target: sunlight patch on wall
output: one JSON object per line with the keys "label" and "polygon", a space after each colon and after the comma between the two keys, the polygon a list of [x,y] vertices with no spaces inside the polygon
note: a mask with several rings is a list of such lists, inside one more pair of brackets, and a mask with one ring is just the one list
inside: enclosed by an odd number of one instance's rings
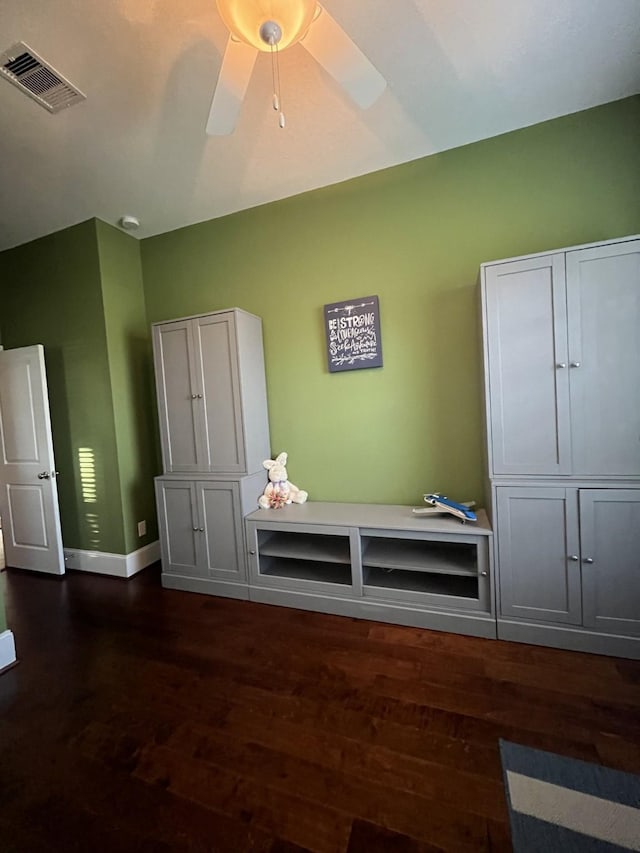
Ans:
{"label": "sunlight patch on wall", "polygon": [[95,470],[95,456],[94,451],[90,448],[79,448],[78,452],[80,476],[81,481],[82,497],[84,503],[97,503],[97,494]]}
{"label": "sunlight patch on wall", "polygon": [[[78,455],[82,498],[83,504],[96,504],[98,499],[97,492],[95,454],[92,448],[80,447],[78,451]],[[89,544],[96,547],[100,544],[100,532],[99,517],[96,512],[85,512],[85,519],[89,537]]]}

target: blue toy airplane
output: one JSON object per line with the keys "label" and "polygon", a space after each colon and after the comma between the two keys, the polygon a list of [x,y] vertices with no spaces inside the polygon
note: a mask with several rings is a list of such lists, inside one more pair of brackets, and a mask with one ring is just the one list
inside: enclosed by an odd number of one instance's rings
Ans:
{"label": "blue toy airplane", "polygon": [[467,521],[477,521],[477,515],[469,508],[474,505],[474,502],[464,503],[458,503],[449,499],[445,496],[435,493],[430,493],[423,496],[426,503],[431,505],[428,507],[412,509],[414,513],[423,515],[432,514],[442,514],[449,513],[460,519],[464,523]]}

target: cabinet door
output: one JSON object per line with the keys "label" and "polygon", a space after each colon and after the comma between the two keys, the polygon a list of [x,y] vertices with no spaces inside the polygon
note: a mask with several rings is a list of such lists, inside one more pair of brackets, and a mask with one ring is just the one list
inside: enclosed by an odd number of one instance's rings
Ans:
{"label": "cabinet door", "polygon": [[496,509],[499,582],[500,614],[504,616],[558,623],[581,624],[581,592],[576,491],[559,488],[534,488],[498,487]]}
{"label": "cabinet door", "polygon": [[563,254],[542,257],[485,267],[485,342],[488,366],[487,388],[490,410],[490,463],[493,474],[561,474],[570,472],[569,375],[567,348],[566,303]]}
{"label": "cabinet door", "polygon": [[203,395],[201,402],[203,406],[205,452],[206,461],[203,470],[222,473],[245,472],[245,465],[238,369],[237,346],[233,314],[198,317],[194,322],[199,393]]}
{"label": "cabinet door", "polygon": [[156,489],[162,558],[162,570],[166,572],[191,577],[200,577],[202,573],[198,544],[203,532],[199,531],[197,507],[195,500],[195,486],[190,482],[182,481],[156,480]]}
{"label": "cabinet door", "polygon": [[246,581],[246,566],[242,515],[237,482],[200,482],[196,484],[198,496],[199,516],[202,522],[202,556],[205,576],[234,581]]}
{"label": "cabinet door", "polygon": [[584,625],[588,627],[616,634],[631,635],[640,634],[640,490],[579,490],[580,511]]}
{"label": "cabinet door", "polygon": [[639,475],[640,469],[640,240],[567,252],[567,292],[569,319],[569,349],[573,466],[573,473],[579,475]]}
{"label": "cabinet door", "polygon": [[201,414],[202,400],[197,397],[197,387],[193,349],[192,320],[182,320],[168,323],[153,327],[154,358],[164,472],[187,472],[199,470],[202,463],[201,428],[198,424]]}

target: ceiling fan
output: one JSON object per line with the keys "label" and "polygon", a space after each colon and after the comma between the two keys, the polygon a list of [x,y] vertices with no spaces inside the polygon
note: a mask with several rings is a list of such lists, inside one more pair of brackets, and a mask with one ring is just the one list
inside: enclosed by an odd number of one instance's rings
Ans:
{"label": "ceiling fan", "polygon": [[[218,10],[230,33],[213,97],[206,128],[208,135],[227,135],[233,132],[255,63],[259,51],[272,53],[272,61],[277,62],[277,52],[297,43],[301,44],[336,81],[359,107],[364,109],[372,105],[386,88],[386,81],[339,25],[316,0],[216,0]],[[274,109],[279,110],[279,94],[274,72]],[[284,127],[284,116],[280,112],[280,125]]]}

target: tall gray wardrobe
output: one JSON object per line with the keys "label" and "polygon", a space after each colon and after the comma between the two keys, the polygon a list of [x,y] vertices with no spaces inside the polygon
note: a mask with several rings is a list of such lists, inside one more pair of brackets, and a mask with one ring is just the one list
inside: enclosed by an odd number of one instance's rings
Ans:
{"label": "tall gray wardrobe", "polygon": [[640,656],[640,238],[632,237],[484,264],[481,269],[488,464],[497,579],[498,637],[617,655]]}
{"label": "tall gray wardrobe", "polygon": [[254,509],[268,479],[261,462],[270,456],[270,447],[261,319],[236,308],[154,324],[152,331],[163,467],[164,473],[155,480],[162,563],[162,584],[167,587],[239,598],[248,598],[244,516]]}

